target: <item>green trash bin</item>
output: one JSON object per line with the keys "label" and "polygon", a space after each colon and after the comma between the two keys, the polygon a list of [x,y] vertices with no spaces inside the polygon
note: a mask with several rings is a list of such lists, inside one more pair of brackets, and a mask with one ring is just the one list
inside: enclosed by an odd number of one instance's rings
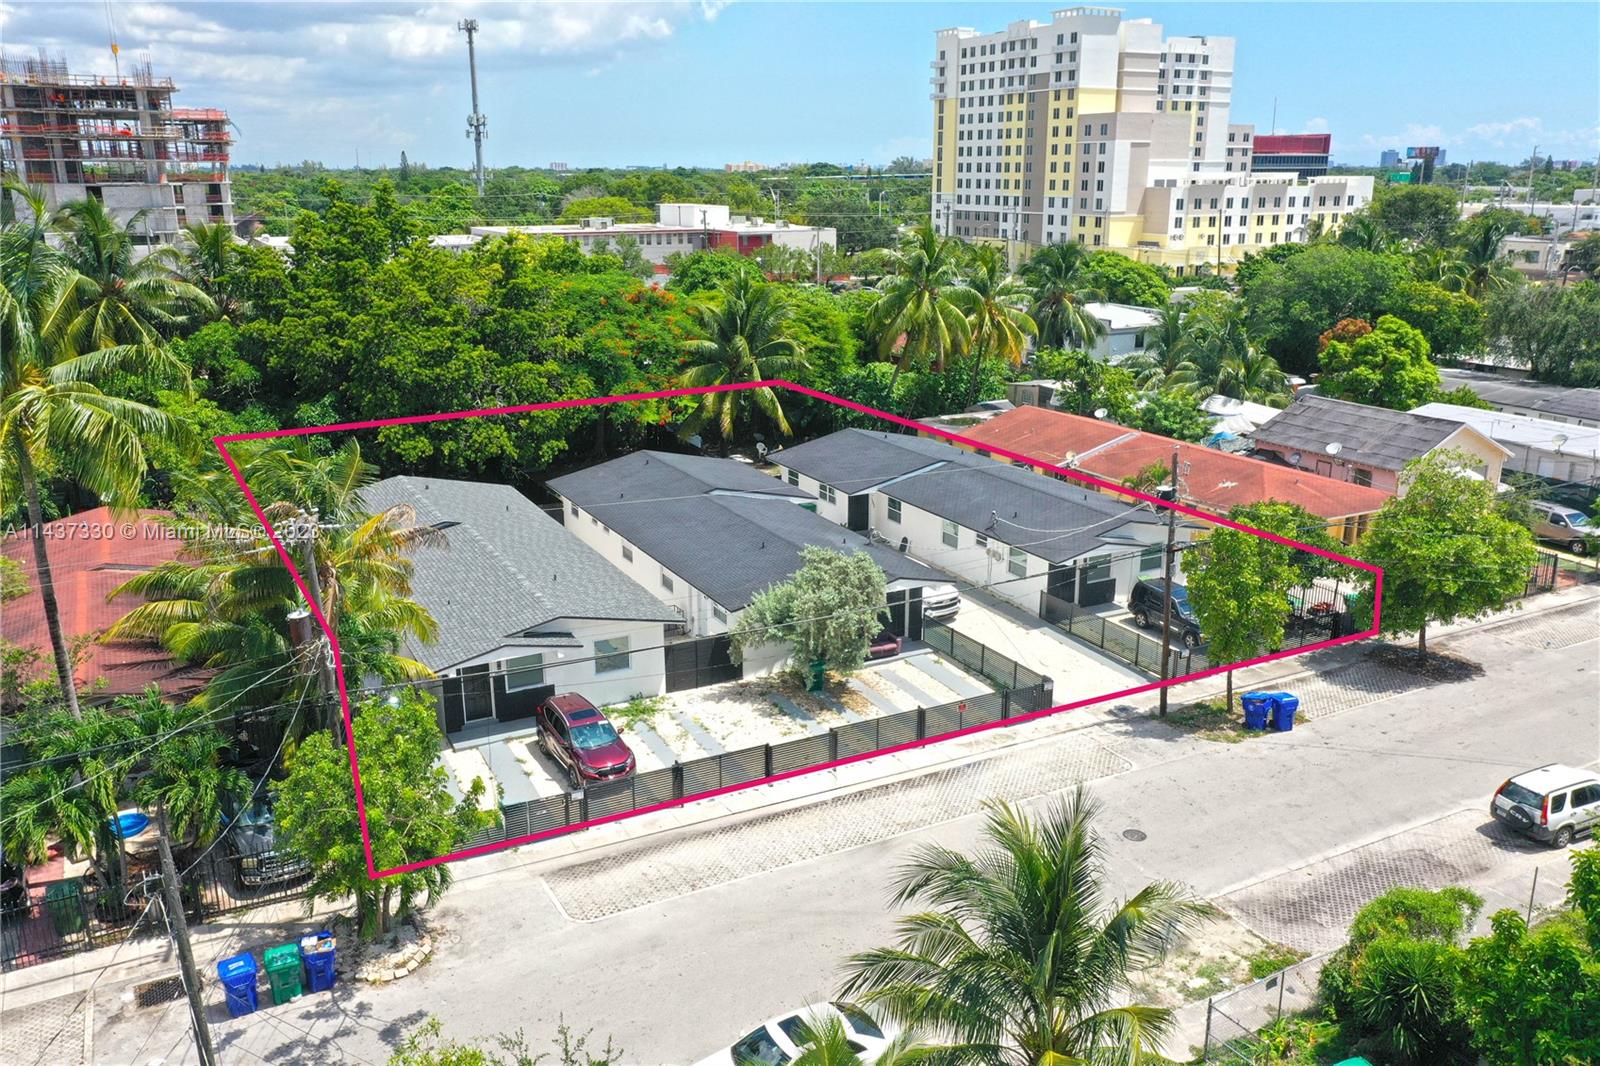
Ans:
{"label": "green trash bin", "polygon": [[286,1003],[302,994],[302,967],[298,944],[291,943],[266,949],[263,958],[275,1005]]}
{"label": "green trash bin", "polygon": [[69,879],[52,883],[46,888],[45,905],[51,917],[55,933],[62,937],[81,932],[85,926],[85,918],[79,879]]}

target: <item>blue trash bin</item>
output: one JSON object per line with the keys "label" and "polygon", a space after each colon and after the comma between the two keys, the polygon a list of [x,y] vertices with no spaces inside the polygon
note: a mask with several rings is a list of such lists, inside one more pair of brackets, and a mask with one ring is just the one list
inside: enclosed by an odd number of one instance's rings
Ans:
{"label": "blue trash bin", "polygon": [[307,980],[306,991],[311,992],[325,991],[333,988],[336,980],[335,972],[336,942],[332,932],[324,930],[302,938],[300,942],[300,953]]}
{"label": "blue trash bin", "polygon": [[1281,731],[1288,731],[1292,730],[1299,703],[1298,697],[1288,692],[1278,692],[1271,694],[1271,725],[1274,730]]}
{"label": "blue trash bin", "polygon": [[1258,691],[1241,694],[1240,701],[1243,709],[1245,728],[1251,730],[1263,730],[1267,728],[1273,697],[1272,693]]}
{"label": "blue trash bin", "polygon": [[252,955],[244,953],[221,960],[217,965],[218,974],[225,990],[226,1007],[231,1018],[253,1013],[258,1007],[257,988],[257,965]]}

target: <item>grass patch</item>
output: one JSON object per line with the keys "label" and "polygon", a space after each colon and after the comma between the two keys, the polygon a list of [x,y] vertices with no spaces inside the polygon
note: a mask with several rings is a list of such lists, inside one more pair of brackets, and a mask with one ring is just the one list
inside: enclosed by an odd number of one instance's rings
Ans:
{"label": "grass patch", "polygon": [[1260,980],[1300,961],[1307,957],[1307,953],[1282,945],[1275,944],[1267,946],[1248,959],[1250,975],[1253,980]]}
{"label": "grass patch", "polygon": [[658,715],[667,710],[665,697],[648,697],[638,696],[624,704],[618,704],[606,708],[606,715],[621,731],[631,730],[635,724],[649,724]]}
{"label": "grass patch", "polygon": [[1197,702],[1185,708],[1172,710],[1165,720],[1166,724],[1179,731],[1197,736],[1201,739],[1225,743],[1238,743],[1250,738],[1262,735],[1267,731],[1245,730],[1241,711],[1236,713],[1220,702]]}

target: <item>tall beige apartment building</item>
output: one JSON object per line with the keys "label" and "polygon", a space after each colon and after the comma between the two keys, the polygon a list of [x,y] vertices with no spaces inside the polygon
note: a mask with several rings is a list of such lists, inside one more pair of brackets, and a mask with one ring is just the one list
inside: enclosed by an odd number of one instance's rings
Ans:
{"label": "tall beige apartment building", "polygon": [[1305,238],[1314,218],[1327,228],[1372,198],[1372,178],[1300,178],[1294,173],[1269,173],[1252,169],[1253,125],[1232,122],[1235,39],[1226,36],[1164,36],[1162,26],[1147,19],[1126,19],[1118,8],[1082,7],[1055,11],[1048,24],[1024,19],[990,34],[963,27],[938,31],[931,80],[934,113],[934,179],[931,221],[940,232],[975,240],[1004,241],[1016,257],[1040,245],[1070,241],[1117,251],[1185,273],[1225,268],[1250,250]]}

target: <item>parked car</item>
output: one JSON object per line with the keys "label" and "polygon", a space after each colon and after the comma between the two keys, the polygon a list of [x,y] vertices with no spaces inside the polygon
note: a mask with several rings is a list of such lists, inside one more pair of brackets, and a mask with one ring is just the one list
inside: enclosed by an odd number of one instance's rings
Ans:
{"label": "parked car", "polygon": [[1595,548],[1600,548],[1600,529],[1581,511],[1559,504],[1535,500],[1531,505],[1535,517],[1532,530],[1536,537],[1558,544],[1575,554],[1583,555]]}
{"label": "parked car", "polygon": [[0,910],[10,911],[22,908],[28,904],[28,888],[26,880],[26,869],[23,864],[0,857]]}
{"label": "parked car", "polygon": [[961,604],[961,597],[955,586],[950,583],[923,587],[923,618],[946,622],[958,615]]}
{"label": "parked car", "polygon": [[[1138,581],[1130,594],[1128,609],[1136,625],[1144,629],[1160,624],[1165,609],[1164,578],[1150,578]],[[1171,621],[1172,628],[1180,634],[1185,648],[1196,648],[1203,640],[1197,619],[1188,602],[1186,587],[1175,583],[1173,587]]]}
{"label": "parked car", "polygon": [[604,714],[584,697],[574,692],[549,697],[541,704],[536,716],[539,744],[546,754],[562,767],[574,788],[580,788],[587,783],[623,779],[634,771],[636,763],[633,753]]}
{"label": "parked car", "polygon": [[1584,832],[1593,833],[1600,824],[1600,773],[1559,764],[1549,764],[1510,778],[1496,791],[1490,805],[1491,816],[1518,832],[1559,848],[1565,847]]}
{"label": "parked car", "polygon": [[885,625],[869,642],[868,653],[868,659],[877,659],[886,658],[899,654],[902,648],[902,639]]}
{"label": "parked car", "polygon": [[838,1018],[843,1024],[851,1048],[864,1063],[874,1063],[897,1033],[890,1024],[879,1022],[863,1009],[847,1002],[836,1002],[813,1005],[769,1020],[729,1047],[717,1051],[702,1059],[696,1066],[782,1066],[799,1057],[803,1050],[804,1025],[809,1021]]}
{"label": "parked car", "polygon": [[301,857],[279,849],[276,839],[272,791],[262,790],[252,795],[244,805],[230,797],[224,797],[221,807],[226,836],[224,846],[240,884],[254,888],[293,880],[310,874],[309,864]]}

